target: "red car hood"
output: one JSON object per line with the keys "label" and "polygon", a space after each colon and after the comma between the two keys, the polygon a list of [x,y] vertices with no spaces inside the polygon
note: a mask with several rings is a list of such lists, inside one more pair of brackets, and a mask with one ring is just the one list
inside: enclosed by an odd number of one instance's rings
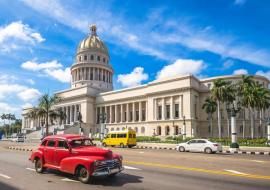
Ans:
{"label": "red car hood", "polygon": [[78,153],[78,155],[85,156],[97,156],[104,157],[106,159],[112,159],[112,157],[113,155],[111,150],[110,150],[96,147],[92,146],[94,147],[82,147],[74,148],[71,150]]}

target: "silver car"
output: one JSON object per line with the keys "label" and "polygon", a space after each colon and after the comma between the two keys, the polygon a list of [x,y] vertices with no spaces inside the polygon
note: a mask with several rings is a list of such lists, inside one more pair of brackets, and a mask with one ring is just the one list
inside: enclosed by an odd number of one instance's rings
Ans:
{"label": "silver car", "polygon": [[189,151],[192,152],[204,152],[210,154],[210,153],[214,153],[222,151],[222,147],[221,144],[212,142],[206,139],[192,139],[192,140],[182,143],[181,143],[176,146],[176,150],[180,151],[181,152]]}

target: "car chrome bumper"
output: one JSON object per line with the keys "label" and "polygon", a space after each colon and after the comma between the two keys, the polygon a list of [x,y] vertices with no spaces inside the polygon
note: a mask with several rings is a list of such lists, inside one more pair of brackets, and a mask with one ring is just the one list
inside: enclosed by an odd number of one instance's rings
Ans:
{"label": "car chrome bumper", "polygon": [[97,176],[95,177],[102,176],[107,176],[113,174],[118,173],[124,170],[124,168],[122,167],[120,168],[114,168],[112,169],[108,168],[107,170],[103,171],[97,171],[92,174],[92,176]]}

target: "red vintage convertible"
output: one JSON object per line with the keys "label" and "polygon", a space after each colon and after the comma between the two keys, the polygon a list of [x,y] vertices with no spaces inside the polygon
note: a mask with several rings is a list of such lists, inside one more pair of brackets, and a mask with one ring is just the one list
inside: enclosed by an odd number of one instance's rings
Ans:
{"label": "red vintage convertible", "polygon": [[92,181],[94,177],[99,176],[113,176],[123,170],[122,163],[122,156],[115,154],[113,154],[111,150],[104,149],[96,147],[93,143],[92,140],[86,137],[77,135],[55,135],[53,136],[49,136],[43,139],[38,149],[32,152],[30,159],[35,165],[36,172],[41,173],[47,168],[59,170],[63,172],[72,174],[77,176],[79,180],[83,183],[87,183]]}

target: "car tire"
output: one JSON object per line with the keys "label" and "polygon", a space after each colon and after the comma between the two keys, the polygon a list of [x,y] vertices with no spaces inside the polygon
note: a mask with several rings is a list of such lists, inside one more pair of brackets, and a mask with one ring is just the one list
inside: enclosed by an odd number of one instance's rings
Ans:
{"label": "car tire", "polygon": [[208,147],[204,149],[204,152],[208,154],[211,154],[213,152],[211,148]]}
{"label": "car tire", "polygon": [[108,145],[106,143],[102,143],[102,146],[105,147]]}
{"label": "car tire", "polygon": [[180,146],[178,150],[180,151],[178,152],[185,152],[185,148],[182,146]]}
{"label": "car tire", "polygon": [[128,148],[132,148],[133,146],[132,145],[128,145]]}
{"label": "car tire", "polygon": [[125,147],[123,143],[120,143],[120,148],[124,148]]}
{"label": "car tire", "polygon": [[43,166],[42,159],[38,158],[36,159],[35,160],[35,169],[37,173],[43,173],[45,169]]}
{"label": "car tire", "polygon": [[78,168],[77,172],[77,176],[79,181],[85,184],[92,182],[92,177],[91,177],[89,172],[85,167],[81,167],[79,168]]}

